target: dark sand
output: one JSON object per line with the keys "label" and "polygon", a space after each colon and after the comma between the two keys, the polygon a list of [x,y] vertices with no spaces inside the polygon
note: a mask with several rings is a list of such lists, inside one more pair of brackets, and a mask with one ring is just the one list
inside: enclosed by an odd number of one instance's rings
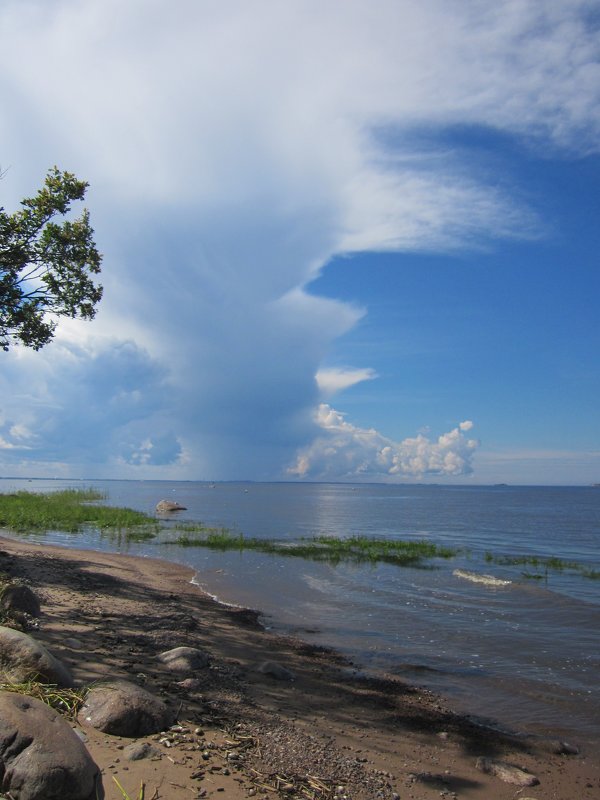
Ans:
{"label": "dark sand", "polygon": [[[128,762],[122,749],[132,742],[85,728],[88,750],[102,770],[107,800],[121,800],[113,775],[134,799],[145,783],[145,800],[192,800],[199,797],[278,797],[424,800],[443,797],[476,800],[531,798],[538,800],[598,800],[600,796],[599,753],[585,752],[569,756],[553,753],[549,741],[504,735],[477,725],[454,713],[440,697],[396,680],[366,679],[338,655],[263,630],[254,612],[234,609],[215,602],[191,583],[193,571],[163,561],[30,544],[21,540],[1,539],[0,570],[31,585],[43,601],[39,629],[30,632],[70,666],[79,684],[117,677],[140,683],[165,699],[174,710],[182,730],[171,732],[171,747],[152,735],[144,738],[160,750],[160,757]],[[196,673],[194,689],[179,687],[182,676],[175,676],[155,659],[159,652],[181,645],[200,647],[211,653],[211,667]],[[522,767],[539,778],[539,785],[523,788],[476,769],[477,758],[486,757]],[[264,661],[274,661],[294,673],[294,680],[279,680],[256,670]]]}

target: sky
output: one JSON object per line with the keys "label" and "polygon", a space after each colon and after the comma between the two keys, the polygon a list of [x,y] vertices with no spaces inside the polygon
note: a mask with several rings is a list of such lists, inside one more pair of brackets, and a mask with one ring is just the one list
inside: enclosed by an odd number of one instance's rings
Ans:
{"label": "sky", "polygon": [[53,164],[89,182],[86,204],[102,256],[104,297],[93,322],[61,320],[54,341],[38,352],[17,346],[0,356],[0,476],[218,480],[303,480],[459,483],[582,484],[600,482],[600,223],[600,2],[596,0],[378,0],[167,0],[0,0],[0,166],[0,205],[11,212],[37,191]]}

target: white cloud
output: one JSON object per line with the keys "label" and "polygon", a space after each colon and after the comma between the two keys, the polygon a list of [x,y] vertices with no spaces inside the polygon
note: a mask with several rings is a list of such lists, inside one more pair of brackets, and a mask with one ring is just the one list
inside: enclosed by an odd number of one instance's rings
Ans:
{"label": "white cloud", "polygon": [[343,414],[325,404],[320,404],[317,414],[317,422],[321,430],[319,436],[307,447],[301,450],[294,464],[288,470],[289,474],[300,478],[325,479],[388,480],[392,478],[419,478],[430,475],[443,476],[456,476],[468,474],[472,471],[472,459],[478,444],[477,440],[465,438],[464,432],[471,429],[472,423],[467,421],[433,441],[421,434],[396,443],[373,429],[364,429],[347,422]]}
{"label": "white cloud", "polygon": [[371,368],[321,368],[316,374],[316,378],[317,384],[322,396],[326,397],[330,397],[339,392],[361,382],[372,380],[378,377],[376,371]]}
{"label": "white cloud", "polygon": [[[31,359],[11,360],[2,388],[13,426],[25,425],[32,432],[38,463],[55,464],[89,458],[140,470],[166,458],[195,477],[275,476],[318,431],[312,414],[319,399],[315,378],[335,341],[362,317],[365,309],[309,295],[304,289],[334,255],[365,250],[442,250],[476,246],[494,237],[539,236],[543,223],[514,193],[510,181],[471,163],[467,151],[444,142],[445,131],[455,126],[489,127],[543,149],[563,147],[572,152],[597,151],[600,137],[598,38],[586,20],[587,2],[514,0],[504,3],[382,0],[376,7],[362,0],[322,3],[311,0],[237,2],[142,0],[7,0],[1,5],[0,96],[5,113],[0,120],[0,157],[11,170],[2,182],[3,206],[12,207],[35,188],[53,162],[90,181],[89,205],[104,263],[105,295],[99,315],[90,326],[61,325],[62,339]],[[360,370],[336,376],[322,372],[327,391],[359,377]]]}

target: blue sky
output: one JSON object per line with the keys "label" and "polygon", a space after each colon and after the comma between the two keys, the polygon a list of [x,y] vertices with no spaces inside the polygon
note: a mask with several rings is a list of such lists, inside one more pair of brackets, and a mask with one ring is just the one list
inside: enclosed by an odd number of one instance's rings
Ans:
{"label": "blue sky", "polygon": [[600,340],[598,271],[600,190],[600,3],[587,0],[424,2],[233,2],[229,3],[151,0],[5,0],[0,7],[0,96],[4,110],[0,123],[1,204],[11,210],[40,184],[53,163],[89,181],[88,205],[103,259],[105,298],[93,323],[61,322],[55,341],[39,353],[15,349],[0,359],[0,475],[83,477],[425,481],[465,483],[590,483],[600,481]]}

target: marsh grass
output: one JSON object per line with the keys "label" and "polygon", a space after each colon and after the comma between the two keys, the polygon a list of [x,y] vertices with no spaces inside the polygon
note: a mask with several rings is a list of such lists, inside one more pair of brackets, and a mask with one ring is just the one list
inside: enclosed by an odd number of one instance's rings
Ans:
{"label": "marsh grass", "polygon": [[536,573],[523,572],[522,575],[527,578],[539,579],[547,577],[548,571],[561,572],[569,571],[577,573],[586,578],[596,580],[600,579],[600,570],[591,569],[577,562],[563,559],[553,556],[548,557],[528,555],[520,556],[497,556],[490,552],[486,552],[485,559],[488,563],[492,563],[505,566],[518,566],[531,567],[544,570],[544,574]]}
{"label": "marsh grass", "polygon": [[427,541],[409,541],[380,539],[358,536],[343,538],[324,536],[305,538],[292,542],[246,537],[242,534],[235,534],[225,529],[195,528],[186,525],[185,530],[175,529],[181,531],[178,537],[168,543],[186,547],[203,547],[221,551],[238,550],[252,550],[264,553],[289,557],[297,557],[336,564],[343,561],[358,563],[388,563],[400,566],[420,565],[425,559],[438,558],[451,558],[457,554],[457,550],[439,546]]}
{"label": "marsh grass", "polygon": [[159,528],[155,519],[141,512],[128,508],[118,508],[99,504],[106,498],[104,494],[93,489],[69,489],[61,491],[46,493],[34,493],[25,491],[9,494],[0,494],[0,527],[5,527],[20,533],[44,532],[50,530],[57,530],[74,533],[80,532],[88,528],[129,532],[137,538],[153,538]]}

